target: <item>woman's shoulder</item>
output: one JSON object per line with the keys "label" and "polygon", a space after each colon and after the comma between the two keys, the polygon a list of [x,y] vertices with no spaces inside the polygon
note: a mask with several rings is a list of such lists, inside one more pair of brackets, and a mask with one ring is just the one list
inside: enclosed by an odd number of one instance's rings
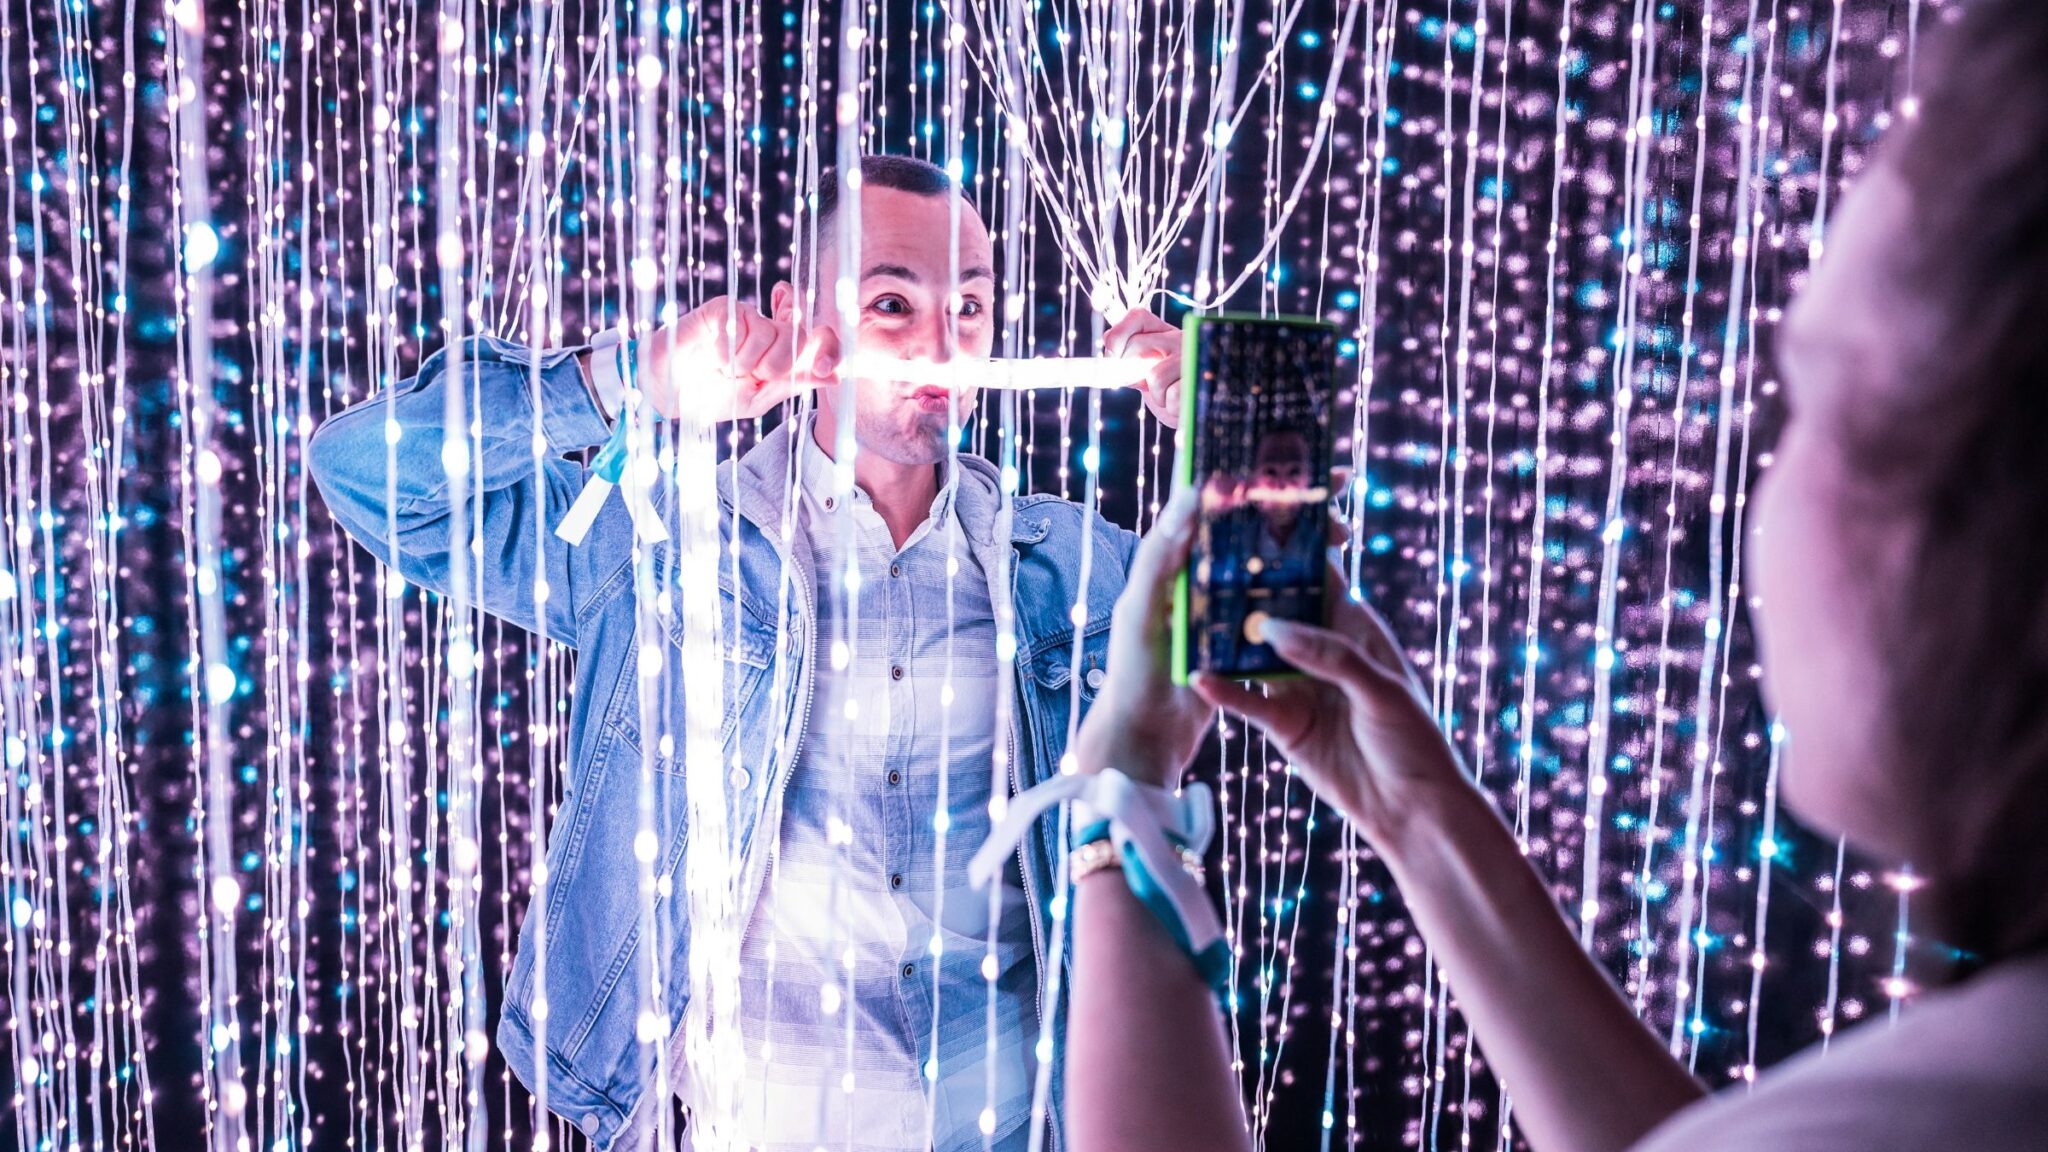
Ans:
{"label": "woman's shoulder", "polygon": [[2048,1148],[2048,956],[1994,966],[1961,985],[1927,996],[1892,1025],[1872,1020],[1823,1051],[1816,1047],[1764,1074],[1752,1089],[1731,1088],[1679,1113],[1635,1147],[1634,1152],[1797,1149],[1807,1152],[1970,1148],[1982,1152]]}

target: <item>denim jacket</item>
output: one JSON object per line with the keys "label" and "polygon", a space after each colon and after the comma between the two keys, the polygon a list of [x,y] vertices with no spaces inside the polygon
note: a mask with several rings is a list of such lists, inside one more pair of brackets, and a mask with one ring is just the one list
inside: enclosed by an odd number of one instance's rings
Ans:
{"label": "denim jacket", "polygon": [[[631,831],[638,827],[643,747],[652,746],[658,829],[657,870],[679,895],[686,830],[681,772],[707,770],[662,753],[660,739],[644,740],[638,688],[638,597],[665,586],[686,597],[700,590],[675,586],[675,556],[669,543],[648,547],[636,567],[631,514],[613,497],[579,547],[567,547],[551,530],[580,491],[588,469],[572,457],[604,442],[610,430],[575,361],[579,348],[538,352],[486,336],[464,342],[460,374],[477,427],[473,487],[471,600],[485,611],[577,650],[566,795],[547,837],[545,918],[525,915],[496,1036],[509,1067],[531,1088],[539,1062],[537,1016],[544,1017],[548,1106],[606,1149],[633,1127],[660,1041],[641,1043],[639,872]],[[781,792],[804,737],[814,680],[809,639],[816,621],[808,544],[783,524],[793,470],[788,422],[739,459],[717,469],[724,545],[717,579],[725,650],[721,765],[741,868],[745,909],[758,898],[779,826]],[[991,588],[998,619],[1013,605],[1017,648],[1008,750],[1012,788],[1018,792],[1057,774],[1076,705],[1086,711],[1102,678],[1111,613],[1138,537],[1074,503],[1044,494],[1016,498],[990,538],[970,541],[990,573],[998,572],[999,542],[1011,549],[1008,588]],[[418,375],[325,421],[306,445],[307,465],[333,514],[350,535],[409,581],[442,593],[448,588],[450,488],[442,453],[448,362],[446,350],[429,357]],[[681,895],[656,902],[655,939],[668,944],[658,962],[671,1032],[687,1007],[689,927]],[[1048,820],[1027,840],[1021,866],[1034,917],[1041,988],[1045,979],[1057,832]],[[682,744],[685,691],[672,672],[662,682],[659,726]],[[1071,670],[1084,540],[1090,548],[1080,677]],[[545,1011],[537,1014],[536,971],[545,939]],[[681,613],[668,612],[669,643],[681,642]],[[962,454],[958,466],[995,473],[988,461]],[[1058,1065],[1053,1074],[1055,1133],[1062,1090]],[[544,579],[549,593],[536,611],[535,580]],[[671,508],[657,485],[656,510]],[[535,431],[544,439],[536,469]]]}

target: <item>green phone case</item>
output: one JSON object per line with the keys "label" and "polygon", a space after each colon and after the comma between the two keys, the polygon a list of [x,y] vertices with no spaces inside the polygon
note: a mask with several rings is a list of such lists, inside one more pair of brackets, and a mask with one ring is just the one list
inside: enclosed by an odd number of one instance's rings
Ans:
{"label": "green phone case", "polygon": [[[1199,332],[1204,324],[1224,322],[1333,329],[1333,324],[1309,316],[1264,316],[1242,313],[1221,313],[1204,316],[1190,312],[1183,321],[1183,351],[1180,428],[1176,443],[1175,491],[1191,486],[1194,481],[1194,453],[1188,438],[1196,426],[1200,366],[1198,362]],[[1173,683],[1184,686],[1192,673],[1193,645],[1190,630],[1190,570],[1184,565],[1174,582],[1170,656],[1169,665]],[[1267,681],[1300,678],[1301,672],[1279,670],[1254,674],[1246,678]],[[1327,624],[1328,604],[1325,600],[1323,622]]]}

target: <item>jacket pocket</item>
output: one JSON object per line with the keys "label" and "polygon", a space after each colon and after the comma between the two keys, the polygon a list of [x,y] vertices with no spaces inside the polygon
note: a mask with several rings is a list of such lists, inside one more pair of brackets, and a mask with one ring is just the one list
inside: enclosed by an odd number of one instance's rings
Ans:
{"label": "jacket pocket", "polygon": [[[647,747],[643,742],[643,720],[651,719],[653,765],[658,772],[684,771],[683,745],[687,732],[687,709],[706,703],[711,693],[702,686],[692,684],[680,659],[683,649],[683,626],[680,619],[667,624],[669,672],[656,699],[657,716],[642,717],[636,676],[629,671],[622,679],[607,724],[636,763]],[[720,638],[724,657],[720,664],[718,690],[722,703],[719,735],[721,748],[729,748],[742,715],[754,704],[768,676],[775,634],[743,627],[736,641],[730,632]]]}
{"label": "jacket pocket", "polygon": [[[1072,635],[1068,634],[1054,642],[1043,644],[1030,660],[1027,672],[1032,681],[1044,692],[1065,694],[1074,680],[1074,647]],[[1080,699],[1084,708],[1091,703],[1106,680],[1108,640],[1111,622],[1107,616],[1087,625],[1082,637]]]}
{"label": "jacket pocket", "polygon": [[[657,715],[644,718],[640,707],[638,666],[623,668],[617,689],[605,713],[605,725],[628,743],[636,761],[643,747],[642,728],[650,729],[654,768],[666,772],[682,772],[687,710],[707,702],[714,690],[700,679],[703,671],[685,659],[689,652],[684,602],[691,592],[678,585],[673,542],[655,546],[652,558],[659,605],[655,613],[667,643],[655,704]],[[748,708],[754,706],[769,676],[779,642],[772,609],[766,609],[744,578],[736,582],[731,567],[720,563],[717,573],[719,603],[717,643],[723,655],[715,688],[721,703],[720,746],[727,751]],[[637,666],[637,655],[627,662]]]}

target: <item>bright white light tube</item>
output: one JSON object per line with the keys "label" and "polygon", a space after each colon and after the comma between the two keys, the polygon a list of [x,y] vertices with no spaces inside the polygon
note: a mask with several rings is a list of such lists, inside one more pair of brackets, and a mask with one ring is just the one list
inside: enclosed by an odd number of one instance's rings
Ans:
{"label": "bright white light tube", "polygon": [[1135,386],[1143,382],[1156,361],[1139,358],[1086,357],[933,361],[901,359],[875,354],[856,354],[839,364],[838,375],[952,389],[1024,390],[1074,388],[1108,389]]}

